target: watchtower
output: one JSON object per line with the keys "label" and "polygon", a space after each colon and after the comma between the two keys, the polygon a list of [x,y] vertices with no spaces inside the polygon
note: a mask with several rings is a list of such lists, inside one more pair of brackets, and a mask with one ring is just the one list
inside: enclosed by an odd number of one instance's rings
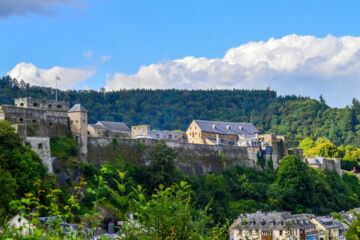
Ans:
{"label": "watchtower", "polygon": [[87,132],[88,118],[88,111],[80,104],[75,104],[68,112],[68,116],[70,120],[70,128],[72,133],[75,137],[77,141],[79,148],[80,153],[83,154],[87,154],[87,140],[88,136]]}

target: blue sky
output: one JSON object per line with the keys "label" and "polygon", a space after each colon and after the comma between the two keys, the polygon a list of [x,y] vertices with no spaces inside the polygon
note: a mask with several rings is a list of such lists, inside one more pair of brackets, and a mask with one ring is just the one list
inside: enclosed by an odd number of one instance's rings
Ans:
{"label": "blue sky", "polygon": [[[281,54],[282,61],[286,61],[287,48],[303,36],[311,36],[318,40],[300,39],[306,44],[314,44],[315,49],[327,44],[339,44],[358,49],[358,43],[360,16],[358,12],[360,5],[359,1],[223,1],[182,1],[160,0],[156,1],[82,0],[51,0],[46,4],[41,0],[0,0],[0,28],[2,33],[0,39],[0,75],[5,75],[10,72],[26,81],[47,86],[53,82],[53,73],[62,76],[63,88],[96,89],[107,85],[110,89],[142,87],[152,88],[264,88],[269,85],[282,94],[299,94],[316,98],[322,93],[331,106],[343,106],[351,103],[351,97],[360,98],[358,91],[346,91],[360,81],[355,70],[358,65],[353,65],[348,72],[339,74],[318,70],[307,71],[309,63],[302,65],[301,70],[288,67],[284,75],[284,67],[274,69],[270,60],[266,60],[270,69],[264,70],[244,62],[243,58],[229,66],[212,66],[212,60],[223,59],[229,49],[244,46],[248,49],[248,42],[262,43],[274,38],[278,53],[280,48],[286,49]],[[304,50],[299,45],[296,54],[308,54],[313,48]],[[357,49],[348,62],[358,62]],[[325,54],[329,59],[343,51],[336,49],[334,53]],[[350,43],[340,40],[344,35],[353,37]],[[278,44],[276,41],[295,33],[290,40],[286,39]],[[202,69],[194,74],[194,62]],[[265,55],[269,55],[268,49],[273,49],[272,45],[266,47]],[[327,67],[333,61],[325,61],[323,69]],[[233,68],[234,64],[242,69],[246,66],[244,71]],[[244,55],[241,49],[235,54]],[[314,57],[325,58],[320,53]],[[251,78],[241,81],[250,74]],[[258,46],[261,52],[265,46]],[[227,58],[226,62],[232,61],[232,58]],[[262,75],[253,71],[262,71]],[[179,64],[175,59],[182,59]],[[84,71],[76,72],[72,69]],[[144,66],[143,72],[139,69]],[[75,75],[78,80],[73,80]]]}

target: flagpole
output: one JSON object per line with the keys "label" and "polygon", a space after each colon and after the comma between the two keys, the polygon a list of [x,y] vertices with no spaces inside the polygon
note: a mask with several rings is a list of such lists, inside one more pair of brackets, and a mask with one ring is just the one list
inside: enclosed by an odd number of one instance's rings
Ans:
{"label": "flagpole", "polygon": [[56,74],[56,103],[58,99],[57,94],[57,84],[58,76]]}

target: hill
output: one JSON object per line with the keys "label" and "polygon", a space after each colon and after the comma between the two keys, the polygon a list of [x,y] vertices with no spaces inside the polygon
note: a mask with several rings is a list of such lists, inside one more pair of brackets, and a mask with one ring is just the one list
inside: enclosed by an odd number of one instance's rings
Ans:
{"label": "hill", "polygon": [[[122,121],[129,125],[144,124],[150,124],[153,129],[173,130],[178,129],[185,130],[193,119],[251,122],[262,132],[273,132],[277,134],[284,134],[288,136],[290,146],[298,145],[300,139],[307,137],[314,139],[325,136],[337,145],[354,145],[360,147],[360,102],[354,98],[352,106],[343,108],[330,108],[321,97],[319,101],[305,97],[295,96],[277,96],[276,91],[258,90],[177,90],[173,89],[167,90],[155,90],[137,89],[135,90],[122,90],[103,93],[91,90],[77,90],[59,91],[59,99],[72,102],[70,104],[81,103],[89,110],[89,122],[93,123],[99,120]],[[1,77],[0,82],[0,104],[13,104],[13,99],[19,97],[30,97],[54,99],[54,89],[29,85],[7,77]]]}

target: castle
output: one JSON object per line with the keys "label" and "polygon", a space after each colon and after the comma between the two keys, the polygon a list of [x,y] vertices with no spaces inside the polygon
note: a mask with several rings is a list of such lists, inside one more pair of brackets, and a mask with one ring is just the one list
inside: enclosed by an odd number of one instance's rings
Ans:
{"label": "castle", "polygon": [[[302,149],[289,149],[286,137],[272,134],[260,134],[253,124],[197,120],[193,121],[186,132],[176,131],[165,131],[151,130],[149,125],[134,126],[130,129],[124,123],[104,121],[99,121],[94,124],[88,124],[88,111],[80,104],[76,104],[70,108],[69,102],[41,99],[27,98],[15,99],[15,106],[6,105],[0,106],[0,120],[9,121],[16,129],[19,134],[41,158],[51,173],[53,171],[50,150],[50,136],[67,136],[71,135],[76,138],[81,159],[85,161],[89,158],[94,158],[106,161],[106,156],[97,154],[102,149],[106,149],[115,138],[119,148],[126,146],[135,146],[140,143],[150,146],[157,143],[161,138],[169,147],[176,148],[178,155],[176,162],[178,167],[187,175],[194,175],[205,174],[209,172],[218,172],[236,165],[244,165],[254,168],[260,169],[259,159],[272,162],[274,169],[278,168],[280,162],[283,157],[289,154],[298,155],[302,160]],[[146,165],[145,153],[141,158]]]}

